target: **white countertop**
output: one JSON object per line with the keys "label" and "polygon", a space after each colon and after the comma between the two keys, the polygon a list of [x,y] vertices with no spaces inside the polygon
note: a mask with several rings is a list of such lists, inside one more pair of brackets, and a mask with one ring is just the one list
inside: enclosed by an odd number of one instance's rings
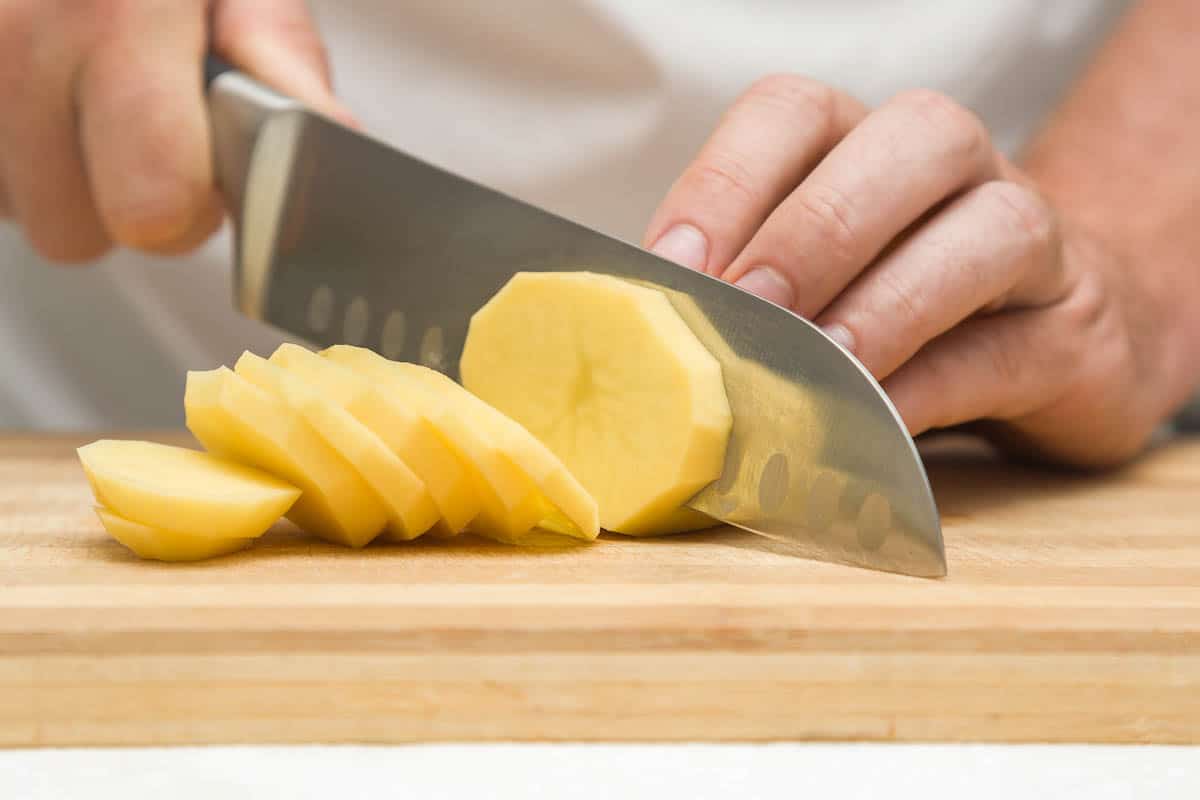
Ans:
{"label": "white countertop", "polygon": [[358,798],[532,798],[689,798],[809,797],[980,800],[1024,798],[1141,798],[1193,800],[1200,797],[1200,747],[827,744],[775,744],[767,745],[439,745],[400,747],[274,747],[0,751],[0,799],[15,800],[107,799],[232,800],[266,798],[354,800]]}

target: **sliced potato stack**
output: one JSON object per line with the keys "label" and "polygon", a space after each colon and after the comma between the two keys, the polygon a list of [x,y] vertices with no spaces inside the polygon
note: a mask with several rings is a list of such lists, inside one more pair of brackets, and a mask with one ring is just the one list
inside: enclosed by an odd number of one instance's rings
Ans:
{"label": "sliced potato stack", "polygon": [[322,398],[345,411],[386,445],[396,457],[402,459],[425,485],[440,517],[431,533],[446,536],[460,533],[479,512],[481,504],[467,467],[428,419],[417,410],[418,404],[411,402],[410,392],[388,391],[385,384],[377,383],[347,367],[296,345],[283,345],[270,357],[271,361],[319,390]]}
{"label": "sliced potato stack", "polygon": [[98,442],[79,451],[100,507],[96,510],[109,533],[145,558],[193,560],[238,550],[260,535],[282,514],[306,531],[336,543],[359,548],[377,537],[407,541],[426,534],[445,537],[469,531],[507,543],[530,544],[595,539],[600,527],[643,536],[705,527],[713,521],[683,504],[720,473],[731,422],[719,364],[691,332],[662,293],[608,277],[583,273],[519,274],[473,318],[462,361],[465,387],[426,367],[391,361],[363,348],[339,345],[317,354],[295,345],[282,345],[268,360],[246,352],[233,368],[189,373],[185,395],[187,426],[209,453],[140,442]]}
{"label": "sliced potato stack", "polygon": [[[339,405],[329,400],[319,389],[274,363],[247,352],[238,361],[235,371],[282,400],[288,411],[295,414],[369,486],[386,517],[386,533],[389,538],[402,541],[413,539],[430,529],[440,518],[425,483],[378,437]],[[365,541],[346,542],[356,547]]]}
{"label": "sliced potato stack", "polygon": [[323,352],[325,358],[349,367],[379,387],[381,391],[403,398],[439,432],[472,477],[482,509],[470,527],[473,532],[508,543],[527,543],[543,538],[535,529],[590,540],[599,532],[596,502],[559,460],[525,429],[475,397],[444,375],[418,365],[393,362],[363,348],[336,346]]}
{"label": "sliced potato stack", "polygon": [[189,372],[185,400],[187,426],[208,451],[263,469],[286,480],[303,490],[300,498],[286,516],[307,532],[337,543],[358,547],[370,542],[384,527],[387,515],[381,502],[356,470],[312,429],[302,416],[285,405],[279,392],[269,391],[241,375],[223,367],[210,372]]}

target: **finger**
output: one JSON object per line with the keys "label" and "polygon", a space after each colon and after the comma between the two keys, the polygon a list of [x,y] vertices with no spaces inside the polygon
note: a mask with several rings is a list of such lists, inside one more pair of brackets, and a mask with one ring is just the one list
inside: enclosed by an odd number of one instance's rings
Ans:
{"label": "finger", "polygon": [[[1129,356],[1127,322],[1109,300],[1099,275],[1082,275],[1063,299],[1047,307],[1009,311],[967,322],[936,340],[882,384],[912,434],[968,423],[1008,449],[1065,463],[1094,467],[1121,463],[1139,450],[1151,428],[1138,420],[1155,420],[1158,416],[1141,413],[1122,388],[1137,385],[1139,365]],[[1091,342],[1086,358],[1080,358],[1080,341]],[[1080,408],[1091,409],[1086,418],[1077,413]]]}
{"label": "finger", "polygon": [[983,125],[969,112],[933,91],[904,93],[875,112],[849,133],[776,209],[722,277],[765,296],[810,318],[816,316],[899,234],[948,197],[975,184],[998,177],[998,161]]}
{"label": "finger", "polygon": [[795,187],[812,168],[865,114],[865,108],[853,98],[812,80],[790,75],[776,75],[759,81],[734,104],[694,161],[677,180],[654,215],[645,235],[645,244],[664,257],[695,269],[720,274],[782,199]]}
{"label": "finger", "polygon": [[0,82],[0,164],[5,186],[4,213],[17,219],[32,247],[49,260],[69,263],[93,260],[103,254],[111,244],[96,213],[77,133],[78,129],[71,101],[71,79],[78,62],[71,58],[72,39],[62,31],[41,30],[28,12],[17,27],[15,19],[0,32],[0,48],[6,62]]}
{"label": "finger", "polygon": [[815,320],[881,380],[893,372],[929,342],[980,310],[1046,304],[1060,299],[1066,288],[1060,259],[1056,221],[1047,204],[1031,190],[1007,182],[995,181],[980,185],[959,197],[868,269]]}
{"label": "finger", "polygon": [[168,0],[144,0],[138,3],[114,6],[113,32],[94,50],[81,70],[77,92],[83,145],[100,215],[113,240],[129,247],[165,254],[198,246],[219,225],[221,204],[214,187],[210,138],[199,68],[205,47],[205,13],[196,3],[182,4]]}
{"label": "finger", "polygon": [[327,53],[306,3],[301,0],[218,0],[212,21],[215,48],[232,63],[265,83],[321,112],[348,124],[358,125],[353,116],[334,96]]}
{"label": "finger", "polygon": [[1015,420],[1032,413],[1061,395],[1080,361],[1076,347],[1078,332],[1064,326],[1062,316],[1072,317],[1071,311],[1055,313],[1046,307],[1008,311],[968,321],[930,343],[920,353],[884,381],[882,385],[913,435],[935,428],[943,428],[981,419]]}

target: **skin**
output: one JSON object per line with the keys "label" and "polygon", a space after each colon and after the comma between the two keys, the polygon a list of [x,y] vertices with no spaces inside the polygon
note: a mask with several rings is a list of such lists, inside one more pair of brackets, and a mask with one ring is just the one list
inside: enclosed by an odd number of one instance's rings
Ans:
{"label": "skin", "polygon": [[222,217],[221,201],[213,186],[213,159],[199,70],[210,34],[216,51],[260,79],[345,122],[351,118],[333,97],[325,52],[303,0],[1,0],[0,11],[0,213],[19,222],[32,246],[50,261],[73,263],[93,261],[116,245],[162,254],[183,252],[198,246],[216,230]]}
{"label": "skin", "polygon": [[[1067,464],[1098,467],[1129,460],[1200,382],[1200,223],[1200,47],[1200,5],[1191,0],[1143,0],[1134,7],[1055,117],[1016,166],[995,150],[981,121],[947,97],[925,90],[906,91],[877,109],[799,75],[762,78],[730,109],[706,145],[672,188],[649,224],[644,244],[684,265],[712,273],[812,319],[859,358],[882,382],[913,434],[968,424],[1012,450]],[[165,254],[190,250],[210,236],[221,219],[198,69],[209,37],[219,54],[249,73],[343,121],[354,122],[333,97],[325,54],[303,0],[0,0],[0,212],[21,224],[31,244],[52,262],[88,262],[117,245]]]}
{"label": "skin", "polygon": [[1017,167],[996,151],[979,119],[945,96],[922,90],[903,93],[875,110],[802,76],[779,75],[760,80],[737,102],[667,195],[647,230],[645,244],[668,258],[728,280],[815,321],[877,375],[913,434],[967,424],[1016,453],[1086,468],[1116,465],[1140,453],[1157,427],[1184,403],[1200,381],[1200,220],[1200,5],[1191,0],[1144,0],[1129,13],[1061,109]]}

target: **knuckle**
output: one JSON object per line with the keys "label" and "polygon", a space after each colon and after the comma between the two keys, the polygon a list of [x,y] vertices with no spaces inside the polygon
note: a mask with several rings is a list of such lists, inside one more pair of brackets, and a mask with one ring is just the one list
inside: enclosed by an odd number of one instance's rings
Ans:
{"label": "knuckle", "polygon": [[744,95],[748,99],[781,106],[789,110],[795,110],[827,116],[831,115],[836,105],[836,91],[829,86],[818,81],[799,75],[783,73],[778,73],[765,76],[755,81]]}
{"label": "knuckle", "polygon": [[1056,218],[1048,204],[1037,192],[1009,181],[992,181],[983,185],[976,190],[984,202],[990,206],[992,213],[1006,221],[1007,225],[1024,238],[1030,247],[1039,248],[1050,246],[1057,240],[1058,235]]}
{"label": "knuckle", "polygon": [[751,206],[759,205],[761,192],[755,185],[748,168],[738,159],[720,154],[711,154],[691,169],[685,181],[688,185],[688,194],[693,196],[708,197],[718,197],[731,193],[738,195],[743,202]]}
{"label": "knuckle", "polygon": [[[1101,277],[1092,272],[1082,272],[1074,282],[1069,293],[1058,304],[1057,310],[1066,329],[1061,340],[1071,342],[1094,340],[1127,344],[1130,338],[1125,334],[1123,315],[1118,313],[1112,302],[1110,293]],[[1071,363],[1077,364],[1098,363],[1098,358],[1081,361],[1071,358]],[[1117,355],[1111,349],[1106,352],[1110,355]],[[1069,358],[1073,353],[1064,353],[1064,357]]]}
{"label": "knuckle", "polygon": [[764,106],[783,112],[810,130],[814,127],[826,133],[832,130],[836,120],[839,94],[837,90],[816,80],[799,75],[786,73],[778,73],[765,76],[754,82],[742,97],[742,102],[749,105]]}
{"label": "knuckle", "polygon": [[855,221],[856,215],[848,198],[843,192],[829,185],[810,182],[805,184],[792,196],[802,224],[810,226],[817,240],[821,243],[827,254],[841,263],[851,262],[857,254],[858,238]]}
{"label": "knuckle", "polygon": [[945,94],[929,89],[915,89],[902,92],[894,98],[893,102],[915,116],[921,124],[930,129],[932,135],[944,144],[951,155],[968,160],[981,159],[989,149],[990,138],[981,120],[972,112]]}
{"label": "knuckle", "polygon": [[892,270],[880,269],[878,273],[879,283],[888,296],[890,301],[885,304],[888,312],[887,316],[898,324],[908,328],[915,328],[922,333],[924,325],[932,321],[925,312],[922,292],[920,288],[900,278]]}

